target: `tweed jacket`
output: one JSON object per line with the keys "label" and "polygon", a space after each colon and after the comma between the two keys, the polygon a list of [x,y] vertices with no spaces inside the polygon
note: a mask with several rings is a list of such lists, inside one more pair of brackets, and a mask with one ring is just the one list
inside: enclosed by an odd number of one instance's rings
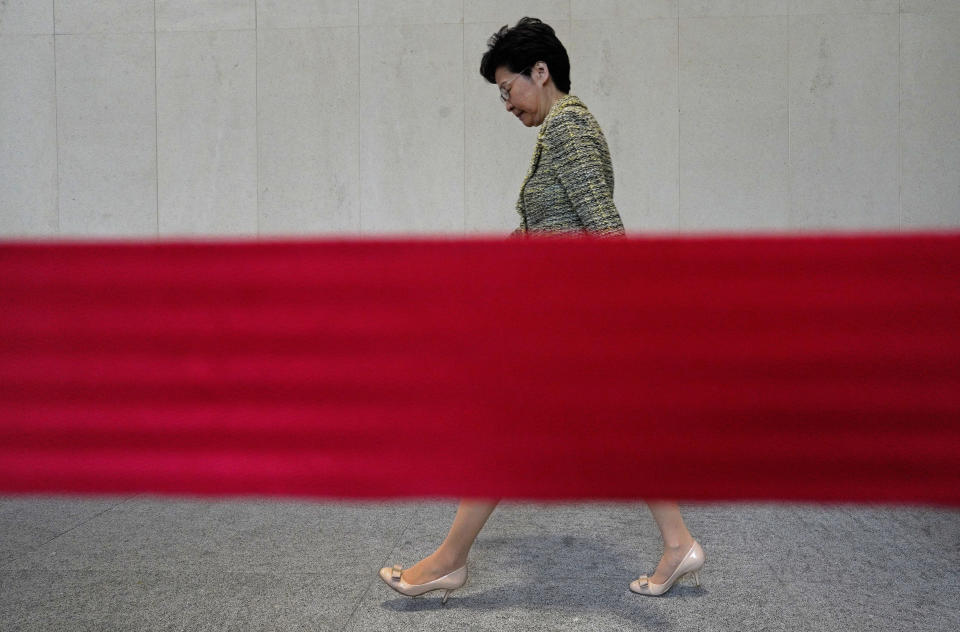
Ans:
{"label": "tweed jacket", "polygon": [[569,95],[560,98],[553,105],[542,123],[529,169],[520,191],[516,209],[521,218],[521,225],[510,236],[519,237],[534,233],[594,234],[598,236],[625,236],[623,224],[613,200],[614,176],[608,145],[597,121],[578,97]]}

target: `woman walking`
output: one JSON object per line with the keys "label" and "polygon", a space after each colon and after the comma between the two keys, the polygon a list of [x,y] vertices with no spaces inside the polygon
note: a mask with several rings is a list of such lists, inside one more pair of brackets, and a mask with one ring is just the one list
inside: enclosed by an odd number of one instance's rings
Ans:
{"label": "woman walking", "polygon": [[[613,170],[606,140],[593,116],[579,98],[570,94],[568,54],[551,27],[535,18],[523,18],[512,28],[505,26],[491,37],[479,71],[488,82],[498,84],[504,107],[527,127],[540,126],[537,145],[516,206],[523,221],[511,236],[539,233],[562,233],[617,237],[626,235],[613,199]],[[393,589],[410,597],[436,590],[444,590],[444,604],[451,591],[464,586],[467,579],[467,556],[473,542],[495,508],[499,500],[461,500],[449,534],[436,551],[407,569],[397,565],[380,569],[380,577]],[[665,550],[654,572],[632,581],[628,588],[637,594],[662,595],[679,579],[691,572],[699,585],[698,572],[704,563],[704,551],[686,528],[677,503],[665,501],[647,503],[658,526]]]}

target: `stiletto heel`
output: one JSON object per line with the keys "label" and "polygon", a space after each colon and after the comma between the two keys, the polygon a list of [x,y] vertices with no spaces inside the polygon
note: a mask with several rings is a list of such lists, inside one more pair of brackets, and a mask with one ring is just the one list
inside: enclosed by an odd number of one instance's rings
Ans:
{"label": "stiletto heel", "polygon": [[648,575],[644,575],[630,583],[630,590],[635,593],[647,595],[661,595],[668,591],[678,580],[689,573],[693,573],[697,586],[700,586],[698,574],[704,563],[704,557],[703,550],[695,539],[690,548],[678,566],[663,584],[650,583]]}
{"label": "stiletto heel", "polygon": [[422,584],[408,584],[401,576],[403,568],[398,564],[391,567],[385,567],[380,569],[379,575],[386,584],[399,593],[416,598],[435,590],[446,590],[441,603],[445,604],[451,592],[465,585],[468,577],[466,564],[446,575]]}

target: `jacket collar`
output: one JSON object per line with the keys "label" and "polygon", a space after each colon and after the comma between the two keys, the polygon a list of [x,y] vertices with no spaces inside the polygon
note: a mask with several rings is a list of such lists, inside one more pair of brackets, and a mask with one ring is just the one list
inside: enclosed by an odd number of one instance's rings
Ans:
{"label": "jacket collar", "polygon": [[531,162],[527,177],[524,182],[524,186],[529,178],[536,169],[540,158],[543,146],[543,140],[546,134],[547,129],[554,118],[563,110],[569,107],[585,107],[582,101],[577,97],[573,95],[567,95],[556,100],[541,124],[534,153]]}
{"label": "jacket collar", "polygon": [[549,110],[540,127],[540,131],[538,135],[538,140],[542,139],[548,126],[552,119],[564,109],[568,107],[576,106],[585,107],[583,103],[577,96],[568,94],[556,100]]}

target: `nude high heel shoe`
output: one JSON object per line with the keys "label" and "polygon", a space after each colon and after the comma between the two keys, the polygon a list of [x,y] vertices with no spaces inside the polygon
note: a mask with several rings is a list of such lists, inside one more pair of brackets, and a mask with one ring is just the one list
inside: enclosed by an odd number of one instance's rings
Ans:
{"label": "nude high heel shoe", "polygon": [[684,558],[664,584],[657,584],[650,582],[648,576],[644,575],[633,581],[629,587],[632,592],[647,595],[661,595],[669,590],[674,584],[687,574],[692,573],[698,587],[700,583],[698,573],[704,563],[704,553],[698,542],[695,539]]}
{"label": "nude high heel shoe", "polygon": [[441,603],[446,602],[449,595],[452,591],[465,585],[467,578],[467,564],[441,577],[422,584],[410,584],[401,578],[402,568],[399,564],[392,567],[384,567],[380,569],[379,574],[382,580],[399,593],[413,597],[418,597],[428,592],[436,590],[446,590]]}

